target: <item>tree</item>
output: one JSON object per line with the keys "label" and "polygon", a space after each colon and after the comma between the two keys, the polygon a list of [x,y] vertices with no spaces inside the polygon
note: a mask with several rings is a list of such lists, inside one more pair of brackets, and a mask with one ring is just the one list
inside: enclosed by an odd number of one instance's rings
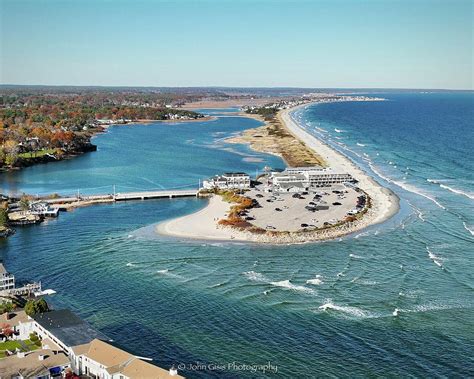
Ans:
{"label": "tree", "polygon": [[24,196],[21,197],[19,204],[21,209],[24,210],[24,211],[29,209],[30,202],[29,201],[28,197],[24,195]]}
{"label": "tree", "polygon": [[36,305],[37,313],[41,313],[49,311],[49,307],[47,303],[44,299],[43,297],[36,302]]}
{"label": "tree", "polygon": [[35,304],[33,300],[29,300],[25,305],[24,309],[25,313],[29,316],[33,316],[35,313],[36,315]]}
{"label": "tree", "polygon": [[28,300],[24,308],[25,313],[29,316],[32,316],[38,313],[43,313],[49,311],[49,307],[46,301],[42,298],[36,301],[32,300]]}
{"label": "tree", "polygon": [[12,302],[5,302],[0,304],[0,314],[11,312],[14,308],[14,306]]}
{"label": "tree", "polygon": [[0,325],[0,329],[2,334],[8,339],[9,338],[14,334],[14,330],[12,329],[11,325],[7,323],[4,323]]}
{"label": "tree", "polygon": [[0,206],[0,227],[4,227],[7,226],[8,220],[8,214],[7,209],[2,206],[1,208]]}

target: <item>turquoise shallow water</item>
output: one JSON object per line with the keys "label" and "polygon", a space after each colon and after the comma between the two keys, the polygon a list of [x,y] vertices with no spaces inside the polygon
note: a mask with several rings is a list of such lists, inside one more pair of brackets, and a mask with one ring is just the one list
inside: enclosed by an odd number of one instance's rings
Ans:
{"label": "turquoise shallow water", "polygon": [[[200,367],[184,372],[189,377],[347,377],[385,376],[394,377],[466,377],[474,375],[473,252],[473,174],[470,147],[473,141],[473,94],[388,94],[389,101],[378,103],[343,103],[312,106],[293,115],[307,129],[348,154],[401,197],[402,212],[386,223],[340,241],[290,246],[267,246],[179,241],[156,236],[152,227],[159,221],[191,212],[205,205],[203,200],[167,200],[121,203],[78,209],[41,225],[20,229],[17,234],[0,245],[0,256],[19,279],[41,279],[45,287],[59,291],[51,300],[55,307],[70,307],[100,330],[141,355],[150,356],[161,365],[201,363]],[[0,177],[2,188],[16,191],[69,193],[78,188],[85,192],[115,185],[144,188],[187,186],[208,175],[233,168],[252,172],[266,165],[283,166],[278,158],[252,152],[243,146],[224,144],[221,139],[240,130],[258,125],[257,121],[224,116],[213,122],[169,125],[165,124],[114,128],[96,139],[100,151],[68,161],[36,167]],[[260,365],[270,362],[278,367],[277,373],[245,370],[204,370],[202,366],[211,363],[226,365],[233,362]],[[318,278],[323,282],[317,286],[306,281]]]}

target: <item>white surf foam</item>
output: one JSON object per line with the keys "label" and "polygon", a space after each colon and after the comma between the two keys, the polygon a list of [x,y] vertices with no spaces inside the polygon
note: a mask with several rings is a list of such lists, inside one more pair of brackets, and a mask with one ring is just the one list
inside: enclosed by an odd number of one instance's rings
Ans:
{"label": "white surf foam", "polygon": [[316,278],[307,280],[306,282],[307,284],[316,285],[320,285],[324,283],[321,276],[320,275],[316,275]]}
{"label": "white surf foam", "polygon": [[335,128],[334,131],[338,133],[342,133],[342,130]]}
{"label": "white surf foam", "polygon": [[359,308],[350,306],[342,306],[334,304],[330,301],[320,306],[319,305],[319,309],[323,311],[334,311],[341,312],[350,316],[356,317],[359,318],[363,318],[374,317],[371,313],[363,310]]}
{"label": "white surf foam", "polygon": [[258,272],[252,271],[247,271],[249,272],[244,272],[243,275],[248,279],[252,281],[261,282],[267,282],[268,280],[264,275]]}
{"label": "white surf foam", "polygon": [[439,207],[444,210],[446,210],[446,208],[441,204],[433,197],[423,192],[419,189],[416,187],[405,182],[395,181],[393,179],[392,183],[393,183],[409,192],[411,192],[423,197],[431,201],[437,205]]}
{"label": "white surf foam", "polygon": [[365,144],[364,144],[357,142],[356,144],[358,145],[356,146],[365,147]]}
{"label": "white surf foam", "polygon": [[408,202],[408,203],[412,208],[413,209],[414,209],[417,214],[417,216],[421,221],[425,222],[424,215],[421,210],[412,204],[413,203]]}
{"label": "white surf foam", "polygon": [[429,258],[438,266],[442,268],[443,267],[442,262],[443,259],[437,256],[427,247],[426,248],[426,249],[428,253]]}
{"label": "white surf foam", "polygon": [[454,188],[442,183],[442,180],[428,179],[427,180],[428,182],[439,185],[441,189],[442,188],[445,189],[451,192],[459,195],[464,196],[472,200],[474,200],[474,193],[466,191],[461,190],[456,188]]}
{"label": "white surf foam", "polygon": [[290,280],[282,280],[284,281],[274,282],[269,283],[274,286],[279,287],[286,288],[292,290],[304,292],[308,292],[310,293],[314,292],[313,290],[304,286],[296,285],[290,282]]}
{"label": "white surf foam", "polygon": [[466,230],[472,235],[474,235],[474,230],[472,226],[466,224],[466,222],[463,222],[463,225]]}

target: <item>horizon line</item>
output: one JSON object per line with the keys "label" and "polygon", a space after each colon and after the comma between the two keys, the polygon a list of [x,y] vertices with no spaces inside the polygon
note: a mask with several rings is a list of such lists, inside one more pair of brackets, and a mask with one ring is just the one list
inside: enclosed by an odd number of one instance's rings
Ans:
{"label": "horizon line", "polygon": [[309,87],[287,86],[238,86],[216,85],[206,85],[200,86],[196,85],[186,86],[168,86],[146,85],[87,85],[65,84],[20,84],[0,83],[0,87],[55,87],[62,88],[60,87],[89,88],[155,88],[159,89],[166,88],[176,89],[195,88],[230,89],[290,89],[323,90],[402,90],[407,90],[440,91],[452,91],[473,92],[474,88],[469,89],[437,88],[405,87]]}

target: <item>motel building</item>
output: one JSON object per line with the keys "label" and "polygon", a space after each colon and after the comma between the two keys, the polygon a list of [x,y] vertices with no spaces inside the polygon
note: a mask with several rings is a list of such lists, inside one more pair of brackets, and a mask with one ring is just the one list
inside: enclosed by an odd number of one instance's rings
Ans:
{"label": "motel building", "polygon": [[350,174],[336,172],[329,168],[313,167],[297,167],[295,168],[288,168],[281,172],[273,172],[270,174],[269,181],[273,191],[279,193],[300,193],[305,192],[312,188],[330,187],[334,185],[353,182],[354,180]]}
{"label": "motel building", "polygon": [[221,175],[217,175],[208,179],[203,181],[203,188],[210,190],[213,189],[249,189],[251,185],[250,175],[242,172],[236,172],[234,173],[225,173]]}

